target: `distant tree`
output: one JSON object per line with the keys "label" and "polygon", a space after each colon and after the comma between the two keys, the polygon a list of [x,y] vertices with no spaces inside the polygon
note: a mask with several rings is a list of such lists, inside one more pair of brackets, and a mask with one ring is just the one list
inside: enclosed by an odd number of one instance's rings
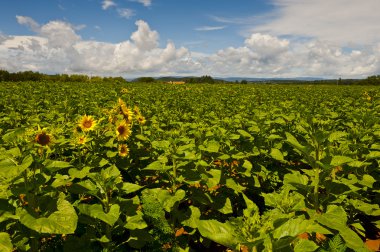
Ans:
{"label": "distant tree", "polygon": [[247,80],[241,80],[241,82],[239,83],[244,84],[248,84]]}
{"label": "distant tree", "polygon": [[215,82],[215,81],[211,76],[205,75],[206,76],[201,76],[199,80],[200,83],[207,83],[214,84]]}
{"label": "distant tree", "polygon": [[141,78],[137,78],[136,81],[136,82],[149,83],[155,82],[155,79],[152,77],[139,77]]}

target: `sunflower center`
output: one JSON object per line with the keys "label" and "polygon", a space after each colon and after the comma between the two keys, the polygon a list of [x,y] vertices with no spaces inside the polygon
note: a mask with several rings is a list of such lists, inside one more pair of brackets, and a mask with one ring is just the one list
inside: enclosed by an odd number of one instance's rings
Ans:
{"label": "sunflower center", "polygon": [[117,128],[117,129],[120,135],[123,135],[124,134],[126,130],[124,126],[122,125]]}
{"label": "sunflower center", "polygon": [[50,143],[50,136],[45,133],[40,133],[42,134],[37,135],[37,143],[39,143],[39,144],[44,146]]}
{"label": "sunflower center", "polygon": [[80,137],[79,139],[79,143],[82,144],[85,142],[85,137]]}
{"label": "sunflower center", "polygon": [[92,124],[92,121],[88,120],[86,120],[83,124],[84,127],[87,128],[91,128]]}

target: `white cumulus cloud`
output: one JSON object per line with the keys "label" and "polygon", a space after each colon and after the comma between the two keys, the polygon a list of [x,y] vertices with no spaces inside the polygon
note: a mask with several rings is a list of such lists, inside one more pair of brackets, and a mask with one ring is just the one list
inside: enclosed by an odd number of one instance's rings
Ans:
{"label": "white cumulus cloud", "polygon": [[19,16],[17,15],[16,17],[17,21],[19,24],[28,26],[32,31],[38,32],[40,25],[35,21],[32,18],[24,16]]}
{"label": "white cumulus cloud", "polygon": [[32,36],[13,36],[9,34],[0,34],[0,69],[5,69],[11,71],[20,71],[29,70],[50,73],[79,73],[99,75],[113,75],[129,77],[141,76],[178,75],[197,75],[259,77],[296,77],[300,76],[356,78],[380,73],[380,42],[364,46],[345,47],[335,42],[317,38],[301,40],[286,38],[269,33],[261,32],[253,32],[238,46],[223,48],[213,54],[208,54],[190,51],[183,47],[178,48],[173,42],[167,42],[165,46],[160,46],[159,33],[151,28],[148,23],[142,20],[136,21],[137,29],[126,40],[119,43],[108,43],[91,40],[84,40],[78,33],[77,27],[69,23],[61,21],[51,21],[45,24],[39,24],[29,17],[18,16],[17,21],[21,24],[29,27],[36,34]]}
{"label": "white cumulus cloud", "polygon": [[116,6],[116,2],[115,4],[112,0],[103,0],[102,5],[102,9],[105,10],[106,10],[111,7],[115,7]]}
{"label": "white cumulus cloud", "polygon": [[117,9],[119,16],[124,18],[129,19],[132,17],[136,15],[135,11],[131,9],[127,8],[121,8]]}
{"label": "white cumulus cloud", "polygon": [[[171,74],[188,71],[195,71],[196,64],[187,61],[189,52],[186,48],[176,48],[174,44],[170,42],[163,48],[159,47],[159,37],[158,32],[151,30],[149,26],[145,21],[140,20],[136,22],[137,29],[131,36],[130,40],[126,40],[120,43],[107,43],[83,40],[76,32],[72,24],[61,21],[51,21],[38,27],[38,31],[35,36],[1,36],[0,53],[0,68],[12,71],[21,71],[28,70],[52,73],[79,73],[105,75],[112,75],[135,76],[149,73],[154,74],[160,73],[165,74]],[[29,22],[21,22],[30,27],[34,20],[30,18],[23,18]]]}
{"label": "white cumulus cloud", "polygon": [[151,0],[133,0],[140,3],[147,7],[150,6],[151,6],[152,2]]}
{"label": "white cumulus cloud", "polygon": [[268,33],[276,35],[286,35],[306,37],[326,41],[340,45],[352,46],[353,45],[372,44],[380,40],[380,24],[379,19],[380,1],[376,0],[367,0],[363,1],[353,0],[320,0],[316,1],[294,0],[271,0],[276,9],[267,17],[269,17],[265,23],[251,28],[254,32]]}

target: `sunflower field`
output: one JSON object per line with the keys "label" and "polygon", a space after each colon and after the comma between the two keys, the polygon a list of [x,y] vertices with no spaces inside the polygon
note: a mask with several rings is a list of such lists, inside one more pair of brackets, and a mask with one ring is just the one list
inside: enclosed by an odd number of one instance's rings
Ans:
{"label": "sunflower field", "polygon": [[273,251],[376,251],[380,245],[380,87],[348,86],[187,84],[181,85],[129,83],[125,84],[107,83],[1,82],[0,90],[0,251]]}

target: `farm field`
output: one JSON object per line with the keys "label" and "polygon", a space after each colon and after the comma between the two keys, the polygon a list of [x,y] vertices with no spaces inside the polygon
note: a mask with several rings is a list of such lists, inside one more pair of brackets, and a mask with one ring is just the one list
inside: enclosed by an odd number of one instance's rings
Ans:
{"label": "farm field", "polygon": [[245,251],[376,251],[380,237],[380,88],[371,86],[351,86],[192,84],[179,85],[130,83],[124,84],[102,83],[2,82],[0,89],[0,251]]}

